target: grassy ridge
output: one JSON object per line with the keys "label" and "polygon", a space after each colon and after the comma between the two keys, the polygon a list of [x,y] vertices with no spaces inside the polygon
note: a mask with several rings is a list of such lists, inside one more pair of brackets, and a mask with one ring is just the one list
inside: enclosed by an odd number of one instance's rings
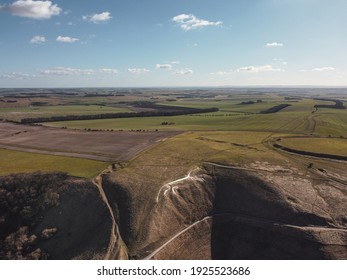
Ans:
{"label": "grassy ridge", "polygon": [[164,184],[185,176],[189,171],[194,169],[198,166],[202,166],[207,162],[259,169],[272,170],[280,170],[285,169],[290,170],[296,174],[306,177],[308,164],[314,163],[315,167],[330,171],[339,174],[344,171],[346,166],[340,163],[332,162],[321,159],[307,158],[296,155],[292,155],[288,156],[288,153],[282,153],[272,148],[263,141],[271,137],[286,137],[290,134],[277,134],[262,132],[195,131],[181,134],[160,143],[139,155],[122,168],[117,170],[113,175],[113,179],[124,186],[129,186],[134,194],[143,198],[143,191],[146,190],[146,196],[155,199]]}
{"label": "grassy ridge", "polygon": [[191,169],[195,166],[200,165],[207,161],[238,165],[249,164],[258,161],[265,161],[272,162],[272,164],[285,162],[283,157],[277,153],[264,147],[262,141],[268,137],[270,133],[258,132],[204,132],[187,132],[169,139],[160,143],[149,150],[142,153],[131,161],[126,167],[117,171],[117,180],[128,182],[130,177],[133,185],[137,185],[141,186],[143,181],[159,186],[164,183],[184,176]]}

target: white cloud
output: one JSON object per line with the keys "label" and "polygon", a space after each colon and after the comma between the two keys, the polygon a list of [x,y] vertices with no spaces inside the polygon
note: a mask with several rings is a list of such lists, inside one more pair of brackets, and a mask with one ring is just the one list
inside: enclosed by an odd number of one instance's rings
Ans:
{"label": "white cloud", "polygon": [[24,80],[34,76],[27,74],[19,72],[11,72],[13,73],[3,74],[5,75],[0,75],[0,78],[5,79],[20,80]]}
{"label": "white cloud", "polygon": [[331,71],[335,71],[335,68],[333,67],[321,67],[319,68],[315,68],[310,71],[312,71],[316,72]]}
{"label": "white cloud", "polygon": [[56,39],[56,41],[66,43],[73,43],[79,41],[79,39],[70,37],[58,36]]}
{"label": "white cloud", "polygon": [[100,74],[101,73],[110,74],[117,74],[119,73],[117,69],[105,68],[101,68],[103,69],[99,69]]}
{"label": "white cloud", "polygon": [[30,43],[35,44],[41,44],[46,42],[46,38],[44,36],[36,35],[38,36],[34,36],[30,41]]}
{"label": "white cloud", "polygon": [[178,22],[185,22],[183,21],[188,20],[194,15],[181,14],[179,15],[178,15],[172,18],[173,21]]}
{"label": "white cloud", "polygon": [[48,19],[55,15],[59,15],[62,10],[57,4],[53,4],[52,1],[44,1],[22,0],[17,0],[11,4],[0,7],[0,9],[7,11],[13,15],[21,17],[25,17],[35,19]]}
{"label": "white cloud", "polygon": [[219,26],[223,24],[222,21],[218,21],[214,22],[202,19],[197,18],[195,15],[191,14],[181,14],[172,18],[171,20],[179,24],[182,29],[186,31],[201,28],[208,26]]}
{"label": "white cloud", "polygon": [[193,70],[192,70],[188,68],[184,68],[186,69],[177,70],[176,69],[175,74],[182,75],[186,75],[193,74]]}
{"label": "white cloud", "polygon": [[81,69],[71,68],[61,67],[57,67],[55,68],[41,71],[40,74],[47,75],[67,76],[74,75],[92,75],[94,72],[94,70],[90,69]]}
{"label": "white cloud", "polygon": [[156,68],[159,69],[173,70],[172,69],[173,66],[170,64],[156,64]]}
{"label": "white cloud", "polygon": [[268,43],[267,42],[266,47],[282,47],[285,45],[283,43],[273,42],[272,43]]}
{"label": "white cloud", "polygon": [[180,64],[180,61],[172,61],[169,63],[174,64]]}
{"label": "white cloud", "polygon": [[92,21],[90,22],[96,23],[105,22],[111,19],[112,18],[110,12],[103,12],[99,14],[98,14],[83,16],[82,18],[85,20]]}
{"label": "white cloud", "polygon": [[271,65],[266,65],[262,66],[251,66],[241,67],[236,70],[236,72],[252,73],[267,72],[275,72],[282,71],[281,69],[277,68],[273,68],[273,66]]}
{"label": "white cloud", "polygon": [[145,68],[128,68],[128,72],[136,74],[141,74],[148,73],[151,71]]}

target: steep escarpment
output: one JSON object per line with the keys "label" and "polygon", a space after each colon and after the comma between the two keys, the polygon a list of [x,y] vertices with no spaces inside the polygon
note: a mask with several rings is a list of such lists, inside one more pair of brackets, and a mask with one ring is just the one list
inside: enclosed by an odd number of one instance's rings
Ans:
{"label": "steep escarpment", "polygon": [[[123,210],[127,213],[120,225],[124,234],[126,242],[132,242],[130,252],[132,257],[148,259],[339,259],[347,259],[347,222],[345,218],[347,198],[344,186],[310,177],[293,169],[268,168],[221,166],[206,163],[203,168],[193,170],[183,177],[165,184],[159,188],[155,197],[149,198],[144,190],[141,198],[148,201],[146,208],[142,208],[137,196],[132,194],[131,189],[120,185],[116,188],[118,193],[126,193],[118,206],[119,216]],[[108,189],[112,193],[112,180],[108,180]],[[142,224],[141,228],[133,225]]]}
{"label": "steep escarpment", "polygon": [[[204,173],[198,168],[193,170],[185,177],[168,183],[161,187],[158,193],[154,207],[150,214],[150,218],[148,224],[145,228],[145,236],[142,244],[147,245],[143,247],[142,251],[152,251],[166,242],[168,237],[172,238],[179,232],[184,230],[196,222],[210,215],[213,205],[215,188],[215,183],[208,174]],[[191,238],[197,240],[197,236]]]}
{"label": "steep escarpment", "polygon": [[334,193],[336,207],[332,206],[331,193],[337,191],[336,187],[326,182],[319,183],[297,176],[287,169],[285,173],[277,172],[264,172],[246,171],[221,169],[215,174],[218,174],[213,213],[213,220],[211,228],[211,246],[212,258],[217,259],[326,259],[347,258],[347,231],[346,224],[343,220],[345,213],[344,205],[347,201],[346,194],[342,191],[337,197]]}
{"label": "steep escarpment", "polygon": [[347,259],[347,221],[346,217],[347,191],[341,174],[334,180],[335,173],[310,172],[306,173],[289,165],[284,167],[258,162],[243,166],[227,166],[206,162],[199,167],[193,167],[185,176],[167,181],[162,185],[135,178],[131,180],[119,180],[119,170],[107,169],[91,181],[74,178],[61,173],[51,173],[19,174],[0,178],[0,246],[0,259],[210,259]]}

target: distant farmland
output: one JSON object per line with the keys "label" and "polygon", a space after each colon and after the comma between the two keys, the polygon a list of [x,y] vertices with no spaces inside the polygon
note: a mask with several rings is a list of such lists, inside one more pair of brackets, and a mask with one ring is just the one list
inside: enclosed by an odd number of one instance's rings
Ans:
{"label": "distant farmland", "polygon": [[142,150],[165,138],[177,134],[170,132],[102,132],[80,131],[65,129],[55,129],[36,126],[27,126],[4,123],[0,123],[0,148],[3,148],[21,151],[82,158],[105,161],[126,160],[130,159]]}

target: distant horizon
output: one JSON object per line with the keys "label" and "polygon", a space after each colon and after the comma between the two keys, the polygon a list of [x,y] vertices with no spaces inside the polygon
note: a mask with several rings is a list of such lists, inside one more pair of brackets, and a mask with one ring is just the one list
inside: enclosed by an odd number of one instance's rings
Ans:
{"label": "distant horizon", "polygon": [[0,90],[4,90],[11,89],[15,90],[26,89],[245,89],[249,88],[258,89],[265,89],[269,88],[276,89],[294,89],[298,88],[299,89],[303,88],[312,89],[347,89],[347,85],[343,86],[336,85],[338,86],[330,85],[326,86],[312,85],[282,85],[284,86],[278,85],[259,85],[261,86],[253,85],[248,85],[250,86],[244,85],[246,86],[92,86],[84,87],[86,86],[72,87],[34,87],[36,86],[30,87],[0,87]]}

